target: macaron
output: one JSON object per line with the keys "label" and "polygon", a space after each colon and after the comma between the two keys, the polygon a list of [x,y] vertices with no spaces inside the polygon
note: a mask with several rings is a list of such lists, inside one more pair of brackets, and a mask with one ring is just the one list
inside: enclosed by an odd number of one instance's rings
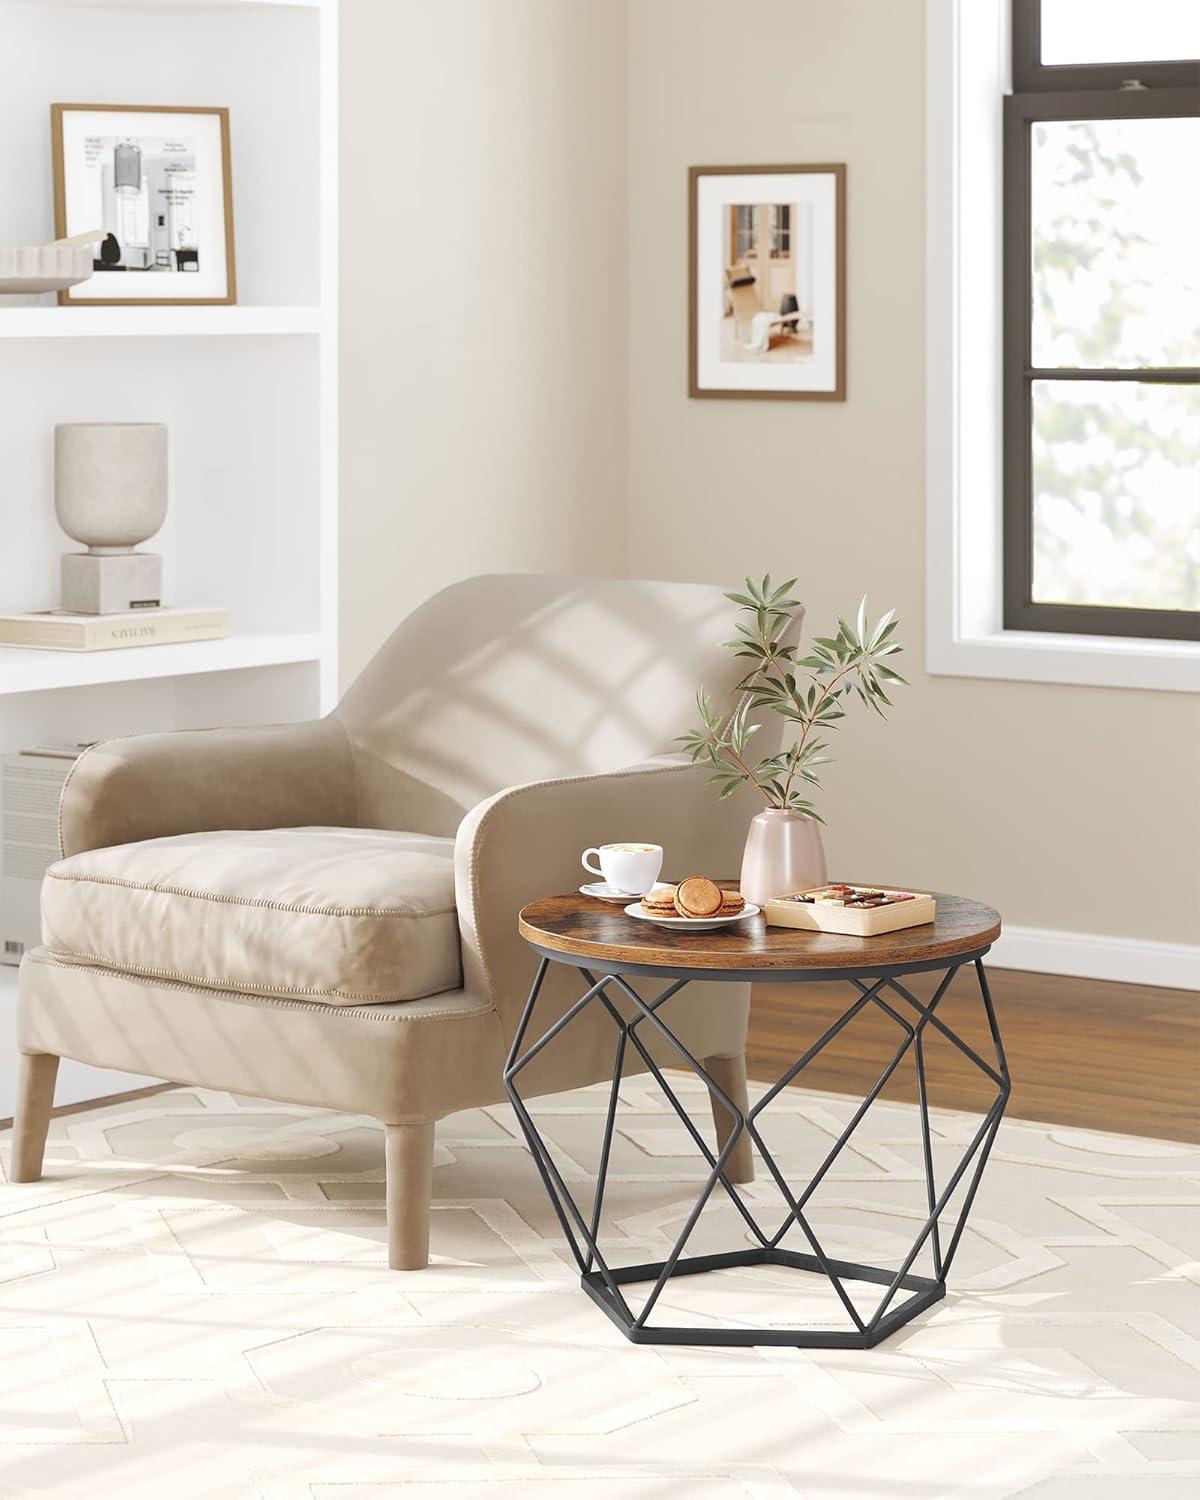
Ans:
{"label": "macaron", "polygon": [[676,885],[665,885],[647,893],[641,897],[642,910],[651,915],[671,917],[678,915],[675,903]]}
{"label": "macaron", "polygon": [[716,883],[707,877],[695,876],[681,881],[676,889],[674,901],[678,913],[684,917],[699,918],[711,917],[719,913],[722,905],[722,890]]}
{"label": "macaron", "polygon": [[745,909],[745,898],[737,891],[723,890],[722,895],[722,900],[718,915],[729,916],[738,914]]}

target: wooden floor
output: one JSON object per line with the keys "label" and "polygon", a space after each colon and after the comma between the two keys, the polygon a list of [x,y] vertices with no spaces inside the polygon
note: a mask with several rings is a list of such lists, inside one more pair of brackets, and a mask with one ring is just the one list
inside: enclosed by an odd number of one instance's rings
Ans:
{"label": "wooden floor", "polygon": [[[988,977],[1014,1085],[1008,1115],[1037,1121],[1200,1143],[1200,996],[1193,992],[992,969]],[[747,1058],[751,1078],[773,1083],[846,1007],[852,992],[848,984],[759,985],[754,988]],[[903,1036],[896,1024],[873,1006],[862,1012],[803,1072],[806,1087],[860,1095],[873,1083]],[[927,1027],[925,1048],[931,1105],[962,1109],[986,1105],[995,1088],[948,1042]],[[962,969],[943,1000],[938,1014],[988,1061],[994,1057],[972,970]],[[881,1097],[915,1101],[917,1083],[910,1058],[904,1059]],[[930,997],[938,976],[913,975],[905,983],[920,999]]]}
{"label": "wooden floor", "polygon": [[[989,979],[1013,1082],[1010,1117],[1200,1144],[1200,995],[1194,992],[991,969]],[[756,1080],[772,1083],[844,1012],[852,993],[848,984],[760,985],[754,987],[747,1053],[749,1074]],[[896,1025],[874,1007],[867,1008],[804,1071],[805,1087],[861,1095],[877,1078],[903,1036]],[[931,1105],[973,1109],[991,1102],[990,1084],[952,1045],[927,1028],[926,1057]],[[971,970],[962,970],[944,998],[938,1014],[987,1060],[994,1056]],[[910,1057],[899,1066],[881,1097],[915,1102],[917,1090]],[[913,975],[905,982],[919,998],[928,999],[938,976]],[[94,1106],[87,1103],[54,1112],[71,1113]],[[161,1085],[123,1097],[133,1098],[172,1085]]]}

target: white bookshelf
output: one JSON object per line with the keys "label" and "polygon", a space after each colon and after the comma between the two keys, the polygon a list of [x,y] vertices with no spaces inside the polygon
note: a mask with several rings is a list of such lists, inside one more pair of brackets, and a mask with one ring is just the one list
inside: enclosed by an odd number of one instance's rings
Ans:
{"label": "white bookshelf", "polygon": [[85,9],[128,10],[166,9],[204,11],[235,10],[245,6],[275,6],[305,9],[319,9],[324,0],[51,0],[65,7]]}
{"label": "white bookshelf", "polygon": [[298,632],[291,634],[237,634],[225,639],[131,650],[80,652],[20,650],[0,647],[0,697],[87,686],[225,672],[301,663],[320,664],[323,644],[320,632]]}
{"label": "white bookshelf", "polygon": [[[0,201],[0,244],[33,244],[53,238],[50,104],[63,101],[226,105],[230,119],[238,305],[210,307],[57,307],[54,297],[0,301],[0,613],[57,604],[59,556],[76,545],[60,532],[53,514],[53,428],[58,421],[164,421],[170,429],[170,496],[167,523],[146,548],[163,553],[165,602],[229,607],[234,631],[226,640],[93,653],[0,649],[0,752],[34,743],[78,741],[165,729],[297,720],[324,713],[336,699],[337,523],[337,180],[337,0],[0,0],[0,139],[5,140],[6,182]],[[0,966],[0,1117],[10,1114],[15,1055],[10,1017],[15,970]],[[99,1087],[118,1092],[138,1083],[64,1066],[71,1103]]]}
{"label": "white bookshelf", "polygon": [[0,339],[53,338],[57,339],[153,337],[160,338],[210,336],[214,337],[321,334],[323,316],[320,306],[233,306],[171,307],[94,307],[20,306],[1,308]]}

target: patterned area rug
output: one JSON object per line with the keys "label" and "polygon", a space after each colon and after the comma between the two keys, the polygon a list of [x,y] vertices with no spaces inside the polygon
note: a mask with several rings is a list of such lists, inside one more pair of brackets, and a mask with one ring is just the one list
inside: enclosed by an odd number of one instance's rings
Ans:
{"label": "patterned area rug", "polygon": [[[1003,1125],[945,1299],[873,1352],[631,1346],[580,1291],[540,1184],[507,1108],[461,1114],[439,1125],[432,1267],[419,1274],[385,1270],[381,1132],[371,1121],[188,1089],[56,1120],[43,1183],[0,1188],[0,1496],[119,1497],[123,1500],[464,1500],[469,1497],[593,1500],[796,1500],[925,1500],[1026,1495],[1033,1500],[1192,1500],[1200,1490],[1200,1149],[1016,1122]],[[813,1201],[814,1226],[831,1254],[895,1267],[924,1216],[919,1120],[913,1107],[877,1103]],[[663,1258],[702,1176],[680,1127],[647,1080],[625,1085],[606,1211],[607,1237],[617,1263]],[[678,1281],[663,1296],[665,1322],[837,1323],[840,1310],[804,1273],[760,1269]],[[767,1142],[799,1180],[823,1158],[853,1108],[844,1098],[791,1091],[777,1103]],[[601,1089],[540,1101],[535,1112],[567,1180],[583,1185],[594,1165],[607,1094]],[[743,1245],[747,1231],[727,1201],[707,1209],[696,1230],[696,1249]],[[945,1169],[971,1137],[972,1116],[935,1111],[935,1161]],[[766,1216],[779,1212],[778,1192],[762,1174],[748,1195]],[[685,1079],[679,1088],[707,1129],[706,1099]]]}

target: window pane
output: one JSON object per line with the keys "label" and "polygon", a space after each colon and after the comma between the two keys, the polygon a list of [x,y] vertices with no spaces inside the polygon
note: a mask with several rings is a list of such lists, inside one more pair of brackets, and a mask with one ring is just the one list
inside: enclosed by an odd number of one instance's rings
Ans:
{"label": "window pane", "polygon": [[1200,386],[1086,381],[1035,381],[1033,386],[1034,602],[1200,610]]}
{"label": "window pane", "polygon": [[1036,122],[1032,138],[1033,361],[1039,367],[1200,365],[1200,193],[1197,189],[1197,164],[1200,160],[1200,118]]}
{"label": "window pane", "polygon": [[1192,59],[1200,58],[1200,9],[1195,0],[1041,0],[1041,61],[1046,65]]}
{"label": "window pane", "polygon": [[786,258],[790,253],[790,205],[771,205],[770,210],[771,244],[770,253],[772,258]]}

